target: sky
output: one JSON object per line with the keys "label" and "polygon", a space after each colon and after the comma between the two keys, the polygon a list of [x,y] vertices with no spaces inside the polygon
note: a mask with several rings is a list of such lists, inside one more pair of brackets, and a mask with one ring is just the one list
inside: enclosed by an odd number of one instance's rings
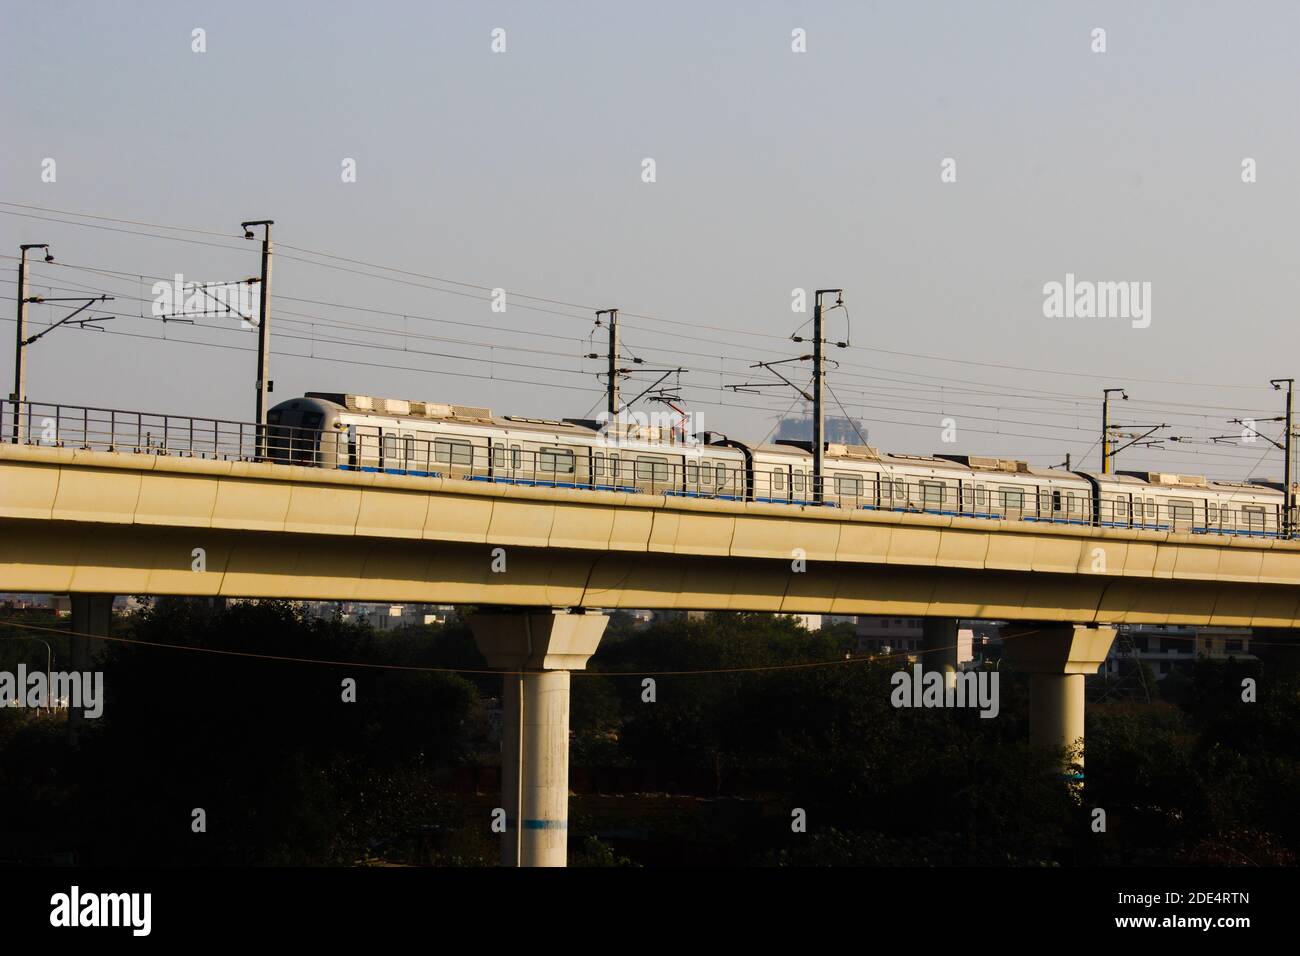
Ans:
{"label": "sky", "polygon": [[[788,387],[735,392],[725,386],[779,380],[754,364],[802,355],[809,313],[792,311],[794,289],[842,288],[847,309],[831,312],[833,402],[860,421],[871,443],[896,452],[989,454],[1097,468],[1101,389],[1127,388],[1112,417],[1126,427],[1170,424],[1163,447],[1125,450],[1119,467],[1232,477],[1279,477],[1282,456],[1265,441],[1241,442],[1240,417],[1279,437],[1282,400],[1268,380],[1295,376],[1300,143],[1297,3],[787,2],[142,3],[5,3],[0,68],[7,94],[0,103],[0,373],[9,391],[18,244],[48,241],[57,263],[32,266],[35,295],[114,294],[90,314],[113,316],[101,333],[64,326],[28,348],[28,397],[36,401],[252,420],[256,333],[224,314],[164,324],[153,313],[153,276],[219,283],[258,273],[259,245],[240,238],[243,219],[273,219],[272,400],[329,390],[491,407],[498,415],[586,416],[604,406],[594,309],[620,308],[623,346],[645,369],[686,367],[675,392],[703,428],[757,441],[806,404]],[[1046,316],[1045,288],[1075,282],[1136,283],[1146,315]],[[31,332],[71,309],[32,305]],[[643,371],[623,389],[638,393],[658,375]],[[782,372],[806,383],[808,363],[792,362]]]}

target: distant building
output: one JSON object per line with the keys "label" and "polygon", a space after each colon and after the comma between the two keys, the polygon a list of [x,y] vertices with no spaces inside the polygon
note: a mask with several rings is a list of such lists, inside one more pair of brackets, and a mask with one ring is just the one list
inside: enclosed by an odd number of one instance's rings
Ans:
{"label": "distant building", "polygon": [[1119,677],[1123,660],[1140,662],[1150,668],[1155,680],[1159,681],[1180,669],[1185,669],[1199,657],[1214,660],[1256,660],[1251,650],[1252,630],[1247,628],[1146,625],[1121,625],[1100,673],[1110,677]]}
{"label": "distant building", "polygon": [[[827,416],[825,420],[825,433],[827,441],[847,444],[868,444],[868,428],[860,422],[840,416]],[[791,440],[811,441],[813,437],[812,417],[786,417],[781,420],[774,435],[774,440],[786,439]]]}
{"label": "distant building", "polygon": [[856,618],[857,649],[858,653],[883,654],[893,654],[920,651],[923,634],[923,622],[922,618],[863,615]]}
{"label": "distant building", "polygon": [[[67,594],[7,593],[0,595],[0,603],[12,609],[38,610],[49,610],[55,617],[69,617],[71,613],[71,597]],[[135,596],[119,596],[114,597],[112,605],[113,613],[117,615],[124,615],[139,607],[140,603]]]}
{"label": "distant building", "polygon": [[797,613],[793,614],[785,615],[796,620],[807,630],[811,631],[820,630],[823,626],[824,620],[824,616],[819,614],[811,614]]}
{"label": "distant building", "polygon": [[[862,615],[856,617],[857,653],[903,656],[910,661],[920,660],[924,638],[924,618]],[[985,622],[959,620],[955,639],[958,667],[974,662],[981,662],[990,639],[990,634],[997,635],[996,627]]]}
{"label": "distant building", "polygon": [[315,617],[329,618],[337,614],[343,621],[357,623],[364,620],[377,630],[390,630],[415,625],[447,624],[455,615],[455,607],[450,605],[373,603],[369,602],[302,601],[307,613]]}

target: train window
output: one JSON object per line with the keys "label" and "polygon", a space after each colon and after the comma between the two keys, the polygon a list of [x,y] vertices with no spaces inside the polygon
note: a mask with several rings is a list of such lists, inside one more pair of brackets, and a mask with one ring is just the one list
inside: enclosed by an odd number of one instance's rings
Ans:
{"label": "train window", "polygon": [[976,485],[976,508],[982,510],[988,508],[988,493],[984,485]]}
{"label": "train window", "polygon": [[1218,519],[1218,510],[1217,505],[1213,503],[1208,503],[1207,508],[1208,523],[1212,525],[1216,524]]}
{"label": "train window", "polygon": [[772,486],[774,491],[784,491],[785,484],[783,471],[779,468],[773,470],[772,477]]}
{"label": "train window", "polygon": [[635,460],[635,476],[637,480],[646,481],[667,481],[669,476],[669,467],[666,459],[639,456]]}
{"label": "train window", "polygon": [[390,434],[384,434],[382,440],[382,455],[385,460],[391,462],[397,460],[397,436]]}
{"label": "train window", "polygon": [[492,465],[494,469],[504,469],[506,466],[506,449],[504,445],[498,444],[492,445]]}
{"label": "train window", "polygon": [[434,439],[434,460],[439,463],[471,466],[473,459],[472,443],[466,441],[461,441],[446,439]]}
{"label": "train window", "polygon": [[563,474],[572,474],[574,470],[574,455],[571,450],[548,447],[542,447],[539,452],[539,471]]}
{"label": "train window", "polygon": [[592,467],[593,476],[603,476],[605,471],[605,455],[602,453],[594,453]]}
{"label": "train window", "polygon": [[859,497],[861,494],[861,479],[856,477],[835,476],[834,480],[835,486],[835,493],[840,496],[849,497]]}
{"label": "train window", "polygon": [[1114,505],[1114,511],[1116,520],[1123,521],[1127,520],[1127,503],[1124,499],[1120,498],[1115,500]]}
{"label": "train window", "polygon": [[1194,517],[1194,506],[1189,502],[1171,502],[1170,509],[1172,519],[1176,526],[1189,526],[1193,523]]}
{"label": "train window", "polygon": [[403,456],[406,462],[410,463],[416,461],[415,440],[412,436],[407,436],[403,438]]}
{"label": "train window", "polygon": [[718,462],[715,465],[715,474],[716,484],[719,489],[725,488],[728,483],[728,470],[722,463]]}
{"label": "train window", "polygon": [[1224,528],[1232,528],[1234,525],[1234,513],[1232,509],[1226,507],[1222,507],[1220,513],[1221,522]]}
{"label": "train window", "polygon": [[1024,507],[1024,489],[1003,487],[998,489],[998,499],[1001,508],[1008,511],[1021,511]]}
{"label": "train window", "polygon": [[700,471],[700,483],[703,485],[711,485],[713,482],[713,469],[711,463],[701,463],[699,467]]}
{"label": "train window", "polygon": [[902,481],[895,481],[893,484],[893,497],[897,500],[905,500],[907,497],[906,483]]}
{"label": "train window", "polygon": [[1072,515],[1079,511],[1079,502],[1077,496],[1071,492],[1066,492],[1066,505],[1067,515]]}
{"label": "train window", "polygon": [[1244,506],[1241,510],[1246,529],[1252,531],[1262,531],[1264,528],[1264,508],[1257,506]]}
{"label": "train window", "polygon": [[620,456],[610,452],[609,457],[608,466],[611,479],[618,479],[620,475]]}
{"label": "train window", "polygon": [[696,464],[687,464],[685,469],[686,481],[688,485],[696,485],[699,481],[699,466]]}
{"label": "train window", "polygon": [[801,492],[805,490],[805,476],[803,470],[795,470],[792,475],[792,485],[794,491]]}
{"label": "train window", "polygon": [[933,508],[942,508],[945,498],[946,489],[942,483],[930,481],[920,481],[923,499],[923,506],[928,509]]}
{"label": "train window", "polygon": [[511,468],[515,470],[521,469],[522,465],[522,449],[520,445],[510,445],[510,452]]}
{"label": "train window", "polygon": [[1057,512],[1061,511],[1061,492],[1055,489],[1052,493],[1052,511]]}

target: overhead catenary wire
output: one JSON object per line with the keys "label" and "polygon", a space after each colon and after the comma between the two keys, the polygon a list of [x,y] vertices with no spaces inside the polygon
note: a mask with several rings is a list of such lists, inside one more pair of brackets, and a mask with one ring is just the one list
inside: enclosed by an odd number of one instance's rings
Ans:
{"label": "overhead catenary wire", "polygon": [[[1102,379],[1114,378],[1113,372],[1097,373],[1035,368],[1005,363],[995,363],[930,354],[880,348],[848,345],[850,348],[912,358],[1044,375]],[[291,245],[280,241],[277,246],[320,257],[343,261],[369,268],[490,292],[496,287],[427,274]],[[787,337],[753,330],[714,325],[693,320],[680,320],[621,310],[622,317],[675,325],[686,328],[703,329],[734,335],[739,334],[785,341]],[[145,225],[156,228],[217,236],[227,235],[220,232],[180,226],[168,226],[40,207],[34,205],[0,201],[0,205],[38,211],[51,211],[60,214],[128,224]],[[1211,383],[1164,379],[1156,379],[1128,376],[1129,381],[1151,384],[1255,390],[1266,390],[1267,386],[1215,382]],[[598,308],[588,303],[578,303],[515,291],[511,296],[559,305],[589,313]],[[66,220],[51,220],[77,226],[111,229],[146,237],[198,242],[198,240],[186,240]],[[0,209],[0,213],[41,219],[31,214]],[[242,247],[217,245],[221,248],[238,251]],[[310,263],[327,268],[342,268],[323,263]],[[358,273],[373,278],[386,278],[370,273]],[[586,319],[581,315],[566,315],[574,319]]]}
{"label": "overhead catenary wire", "polygon": [[[991,395],[1010,400],[1065,403],[1069,408],[1030,408],[1005,402],[995,404],[964,400],[960,414],[966,421],[995,423],[996,427],[988,429],[964,427],[963,431],[978,435],[995,435],[1001,437],[1020,437],[1060,443],[1065,435],[1073,433],[1090,434],[1090,429],[1077,426],[1059,425],[1035,419],[1051,416],[1069,418],[1078,416],[1091,397],[1024,386],[1011,388],[995,383],[968,380],[910,370],[888,369],[854,363],[843,363],[847,367],[877,372],[869,375],[855,375],[850,372],[838,373],[839,392],[858,399],[854,404],[861,408],[923,417],[932,413],[915,406],[939,404],[942,411],[952,401],[952,393],[968,395]],[[311,354],[305,356],[283,353],[289,357],[312,360],[316,344],[354,348],[390,350],[388,346],[335,333],[328,337],[317,334],[319,328],[345,330],[383,337],[397,335],[396,330],[357,323],[349,323],[306,313],[277,310],[287,315],[286,324],[310,331],[311,335],[276,334],[278,338],[308,343]],[[85,214],[15,203],[0,203],[29,211],[24,213],[0,209],[11,214],[76,226],[96,227],[95,224],[30,215],[32,211],[41,211],[125,225],[184,232],[218,238],[228,237],[236,244],[202,243],[241,253],[246,248],[237,236],[222,232]],[[482,299],[477,293],[491,291],[486,285],[390,267],[293,245],[295,250],[304,254],[358,265],[363,268],[404,275],[429,281],[453,284],[473,291],[472,297]],[[454,345],[489,350],[494,368],[496,351],[501,350],[568,359],[568,353],[508,344],[442,336],[423,336],[416,332],[417,340],[446,342]],[[1238,407],[1161,401],[1134,404],[1134,410],[1148,407],[1167,418],[1168,414],[1157,410],[1173,408],[1209,409],[1216,408],[1246,413],[1252,417],[1263,416],[1266,411]],[[408,315],[410,311],[397,312],[322,300],[298,299],[325,308],[351,310],[391,316]],[[708,323],[686,322],[626,311],[625,316],[637,317],[654,322],[669,322],[686,327],[712,329],[730,334],[742,331]],[[138,270],[98,270],[94,267],[57,265],[83,269],[120,282],[142,282],[144,277]],[[1202,443],[1186,439],[1182,444],[1194,448],[1193,455],[1220,460],[1251,460],[1231,453],[1194,447]],[[420,372],[429,370],[322,355],[320,360],[375,367],[389,367],[403,371]],[[694,403],[723,408],[750,408],[770,412],[777,410],[767,405],[744,405],[732,402],[709,401],[693,396]],[[556,298],[519,293],[511,293],[516,297],[558,305],[562,308],[584,308],[583,304]],[[873,422],[910,427],[930,427],[930,422],[873,417]],[[559,369],[518,361],[514,366],[542,371],[552,374],[580,374],[579,370]],[[866,349],[884,354],[894,354],[932,361],[950,361],[947,357],[878,349]],[[570,337],[533,329],[511,329],[512,334],[546,336],[568,342]],[[1004,425],[1016,425],[1063,433],[1058,439],[1041,433],[1008,431]],[[1026,369],[1007,364],[966,362],[972,364],[1044,374],[1056,374],[1048,370]],[[428,322],[444,322],[483,329],[482,324],[433,317],[415,316]],[[169,341],[196,346],[224,347],[218,344],[172,336]],[[560,383],[519,380],[519,384],[586,390]],[[174,239],[178,238],[104,226],[125,233],[159,239]],[[467,358],[446,352],[416,350],[423,354],[455,360]],[[719,371],[722,378],[738,378],[742,373],[725,369],[726,355],[716,355],[725,364]],[[368,278],[391,282],[393,276],[348,269]],[[1210,431],[1206,426],[1173,421],[1180,430]],[[908,405],[867,402],[867,398],[885,398],[897,402],[900,396]],[[482,378],[470,373],[438,370],[438,374],[469,378]],[[1151,379],[1162,383],[1192,386],[1209,386],[1205,383]],[[696,355],[697,351],[669,349],[657,346],[652,351]],[[785,338],[745,330],[745,335],[776,339]],[[331,264],[303,260],[306,265],[339,268]],[[588,317],[555,312],[573,320],[588,321]],[[981,415],[971,409],[994,411],[996,415]],[[1125,458],[1130,462],[1146,460],[1135,454]],[[749,347],[768,352],[777,350],[751,344]],[[428,287],[431,292],[442,293],[452,290]],[[701,385],[686,386],[698,395]],[[909,377],[897,378],[881,372],[891,372]],[[1030,418],[1012,418],[1010,413],[1018,413]],[[287,301],[296,301],[292,296],[276,296]],[[721,389],[704,386],[705,391],[717,392]],[[674,333],[674,338],[691,338],[691,336]],[[1214,387],[1238,387],[1217,383],[1212,383]],[[1090,377],[1093,373],[1066,373]],[[863,381],[866,385],[852,385],[852,381]],[[1261,386],[1239,386],[1243,388],[1265,388]],[[138,338],[157,338],[150,336],[134,336]],[[111,334],[127,334],[114,330]],[[917,379],[933,379],[934,383]],[[142,315],[128,318],[147,318]],[[729,346],[733,342],[719,342]]]}
{"label": "overhead catenary wire", "polygon": [[[334,339],[280,332],[277,338],[326,345],[361,346],[367,348],[463,360],[466,356],[429,350],[409,349],[359,342],[347,339]],[[283,352],[282,357],[336,362],[363,367],[385,368],[399,371],[428,372],[428,369],[378,362],[369,362],[347,357]],[[253,349],[172,336],[166,339],[112,329],[102,330],[107,334],[202,347],[214,347],[240,351],[254,351]],[[747,403],[716,401],[696,396],[690,399],[693,404],[711,407],[744,409],[771,412],[780,410],[777,406]],[[1061,438],[1037,433],[964,427],[963,431],[975,434],[1028,438],[1060,442]],[[974,415],[966,415],[971,420],[997,421],[1008,424],[1015,423],[1091,435],[1091,429],[1005,419],[995,419]],[[591,393],[594,388],[532,379],[510,379],[517,384],[562,389]],[[555,374],[584,375],[581,370],[558,369],[532,363],[499,361],[503,365]],[[437,374],[460,378],[490,380],[495,376],[439,369]],[[878,417],[873,419],[876,423],[915,427],[931,423]],[[864,403],[862,407],[891,411],[901,411],[911,414],[926,414],[909,408]],[[683,391],[729,392],[716,386],[698,385],[684,386]],[[193,327],[228,332],[241,331],[231,326],[197,325]],[[102,310],[121,318],[140,318],[134,314]],[[1226,459],[1255,460],[1214,452],[1209,454]],[[12,302],[13,296],[0,296]],[[6,323],[14,320],[1,318]]]}

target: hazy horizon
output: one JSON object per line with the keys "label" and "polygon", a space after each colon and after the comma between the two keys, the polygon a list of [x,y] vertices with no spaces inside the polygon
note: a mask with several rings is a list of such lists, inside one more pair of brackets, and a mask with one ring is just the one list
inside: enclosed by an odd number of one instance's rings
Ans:
{"label": "hazy horizon", "polygon": [[[1099,3],[1087,6],[749,3],[743,13],[673,2],[646,8],[574,2],[552,10],[521,3],[270,6],[145,3],[126,9],[93,4],[11,5],[0,47],[7,86],[0,217],[5,395],[10,390],[17,245],[50,242],[57,263],[32,265],[35,294],[112,293],[110,335],[62,328],[29,348],[30,399],[251,420],[254,333],[225,318],[163,324],[150,314],[152,276],[216,282],[257,274],[258,245],[239,239],[241,219],[276,220],[272,315],[274,401],[316,389],[488,406],[497,412],[579,417],[602,406],[592,309],[621,308],[624,346],[651,368],[689,367],[680,395],[709,428],[759,440],[783,413],[806,412],[790,389],[736,394],[722,388],[764,374],[751,364],[801,353],[787,337],[810,318],[790,311],[793,288],[843,287],[852,331],[836,311],[830,332],[851,341],[829,381],[848,415],[867,424],[872,444],[903,451],[993,454],[1095,467],[1102,387],[1127,387],[1115,418],[1193,440],[1124,453],[1120,468],[1280,478],[1281,456],[1265,443],[1215,446],[1208,439],[1241,432],[1226,419],[1280,415],[1283,401],[1267,380],[1293,376],[1286,310],[1297,298],[1291,234],[1300,200],[1293,176],[1300,135],[1284,118],[1297,90],[1292,39],[1300,30],[1300,7],[1278,4]],[[1065,281],[1149,284],[1148,319],[1044,317],[1044,285]],[[221,232],[226,238],[74,216],[67,212]],[[69,311],[36,305],[29,318],[35,331]],[[492,289],[506,289],[506,312],[492,311]],[[806,31],[806,53],[791,50],[793,30]],[[940,181],[947,158],[956,160],[956,182]],[[344,161],[355,160],[356,182],[341,181]],[[655,182],[642,181],[644,159],[655,160]],[[55,159],[56,181],[43,182],[44,160]],[[1253,160],[1257,182],[1243,182],[1243,160]],[[505,31],[505,52],[492,52],[495,28]],[[203,29],[206,52],[193,52],[194,29]],[[956,442],[943,442],[944,419],[953,419]]]}

